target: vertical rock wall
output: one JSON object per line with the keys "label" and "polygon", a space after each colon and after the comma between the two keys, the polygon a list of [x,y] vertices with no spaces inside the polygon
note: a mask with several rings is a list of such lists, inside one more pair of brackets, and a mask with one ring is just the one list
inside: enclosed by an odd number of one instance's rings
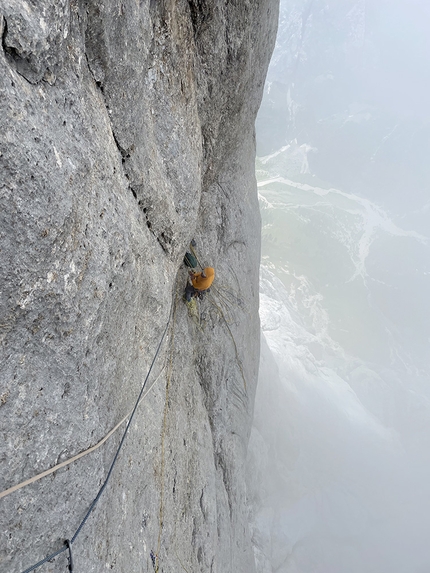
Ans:
{"label": "vertical rock wall", "polygon": [[[259,218],[254,171],[254,121],[275,36],[278,4],[273,0],[149,0],[145,1],[1,0],[0,103],[0,492],[98,443],[132,408],[170,315],[172,323],[148,384],[153,387],[140,406],[106,490],[74,544],[75,569],[82,571],[153,571],[252,572],[254,568],[245,514],[244,462],[252,412],[258,362],[258,311]],[[0,572],[19,572],[55,550],[73,535],[106,476],[124,425],[99,450],[0,500]],[[193,235],[202,263],[216,267],[215,287],[200,305],[198,321],[191,319],[180,297],[187,274],[180,262]],[[44,572],[65,571],[66,553],[39,568]]]}

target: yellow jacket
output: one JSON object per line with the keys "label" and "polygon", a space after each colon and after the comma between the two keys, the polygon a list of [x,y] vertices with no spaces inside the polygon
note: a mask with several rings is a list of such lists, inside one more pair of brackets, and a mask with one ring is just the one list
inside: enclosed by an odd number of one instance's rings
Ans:
{"label": "yellow jacket", "polygon": [[207,276],[203,278],[202,273],[197,273],[192,280],[193,287],[197,290],[203,291],[209,288],[213,282],[215,275],[214,269],[211,267],[206,267],[203,272]]}

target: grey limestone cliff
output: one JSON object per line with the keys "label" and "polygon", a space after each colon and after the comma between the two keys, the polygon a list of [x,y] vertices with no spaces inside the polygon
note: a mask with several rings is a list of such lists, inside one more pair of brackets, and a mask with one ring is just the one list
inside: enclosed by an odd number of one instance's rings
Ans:
{"label": "grey limestone cliff", "polygon": [[[244,465],[252,415],[259,356],[258,285],[260,226],[254,170],[254,122],[275,37],[277,17],[277,0],[1,0],[0,101],[0,492],[94,446],[132,409],[170,315],[170,327],[147,387],[152,387],[139,407],[106,490],[73,546],[76,571],[98,572],[109,570],[134,573],[150,571],[253,572],[254,566],[245,510]],[[124,424],[100,449],[44,478],[0,499],[0,572],[18,573],[60,547],[75,531],[105,478],[124,428]],[[200,304],[198,321],[190,317],[181,297],[187,275],[181,260],[192,236],[202,263],[216,267],[214,289]],[[39,568],[42,572],[66,571],[66,553]]]}

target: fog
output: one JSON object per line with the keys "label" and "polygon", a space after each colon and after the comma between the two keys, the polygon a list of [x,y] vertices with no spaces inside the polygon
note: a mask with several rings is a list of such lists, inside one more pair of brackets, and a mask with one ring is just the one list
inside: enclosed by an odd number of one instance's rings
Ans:
{"label": "fog", "polygon": [[290,0],[281,2],[278,37],[267,79],[263,101],[257,121],[257,155],[256,168],[262,218],[262,256],[260,290],[260,314],[262,326],[262,355],[249,459],[250,522],[259,573],[430,573],[430,308],[430,103],[430,2],[415,0]]}

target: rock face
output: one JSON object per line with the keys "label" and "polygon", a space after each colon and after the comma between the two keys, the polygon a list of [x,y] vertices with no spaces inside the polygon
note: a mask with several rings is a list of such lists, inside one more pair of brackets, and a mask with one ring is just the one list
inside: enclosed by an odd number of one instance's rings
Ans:
{"label": "rock face", "polygon": [[[0,492],[96,444],[132,409],[170,315],[170,328],[147,386],[152,388],[138,409],[107,487],[73,546],[75,568],[88,572],[205,571],[215,573],[255,571],[246,521],[244,467],[253,406],[259,354],[258,279],[260,228],[254,169],[254,121],[276,32],[277,4],[274,0],[144,0],[139,2],[52,0],[1,0],[0,199],[1,478]],[[0,500],[0,572],[21,572],[63,545],[64,539],[72,537],[105,478],[124,429],[124,424],[102,447],[74,463]],[[199,320],[191,319],[181,297],[187,275],[181,260],[193,236],[201,262],[216,268],[214,288],[199,305]],[[65,552],[39,571],[65,571],[67,561]]]}

